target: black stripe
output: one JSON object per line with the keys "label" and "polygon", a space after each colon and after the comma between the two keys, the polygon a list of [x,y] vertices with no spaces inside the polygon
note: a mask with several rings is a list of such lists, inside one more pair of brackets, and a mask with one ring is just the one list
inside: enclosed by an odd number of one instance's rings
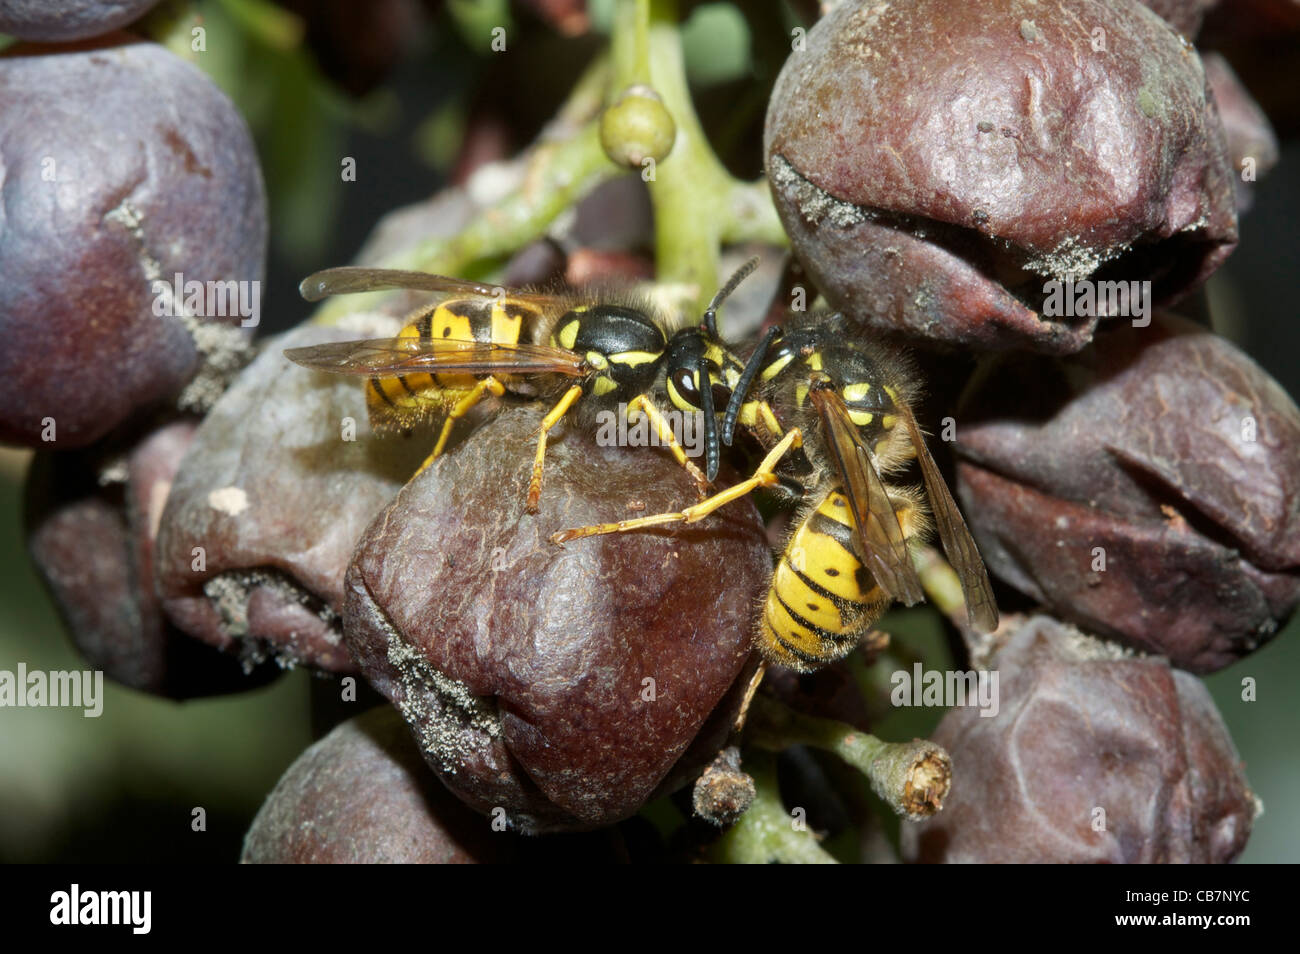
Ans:
{"label": "black stripe", "polygon": [[422,316],[417,323],[417,328],[420,340],[427,340],[431,339],[431,335],[432,319],[435,309],[431,309]]}
{"label": "black stripe", "polygon": [[792,644],[780,634],[769,618],[765,619],[768,630],[777,643],[792,656],[810,665],[823,665],[826,660],[821,657],[814,656]]}
{"label": "black stripe", "polygon": [[481,303],[481,299],[453,299],[444,302],[442,306],[448,310],[450,314],[458,317],[467,318],[474,314],[478,307]]}
{"label": "black stripe", "polygon": [[855,601],[834,593],[817,583],[809,576],[791,565],[789,569],[807,586],[818,595],[828,600],[843,614],[849,612],[860,610],[867,600]]}
{"label": "black stripe", "polygon": [[486,308],[468,317],[472,336],[475,340],[484,341],[491,341],[493,333],[492,320],[492,312],[490,308]]}
{"label": "black stripe", "polygon": [[392,400],[387,394],[385,390],[379,386],[379,377],[371,377],[370,382],[371,386],[377,395],[388,405],[394,407],[396,406]]}
{"label": "black stripe", "polygon": [[815,512],[807,519],[806,526],[812,531],[831,538],[851,554],[856,553],[854,546],[854,531],[852,526],[837,521],[819,512]]}
{"label": "black stripe", "polygon": [[492,310],[495,302],[491,299],[458,299],[443,303],[442,307],[446,308],[450,314],[467,320],[470,327],[471,337],[475,340],[485,341],[490,340]]}
{"label": "black stripe", "polygon": [[814,512],[805,524],[811,530],[831,538],[853,556],[858,566],[854,573],[856,583],[860,592],[866,594],[878,586],[878,582],[862,562],[861,551],[858,545],[853,528],[817,512]]}
{"label": "black stripe", "polygon": [[410,396],[416,396],[417,392],[411,388],[407,380],[407,377],[403,375],[399,375],[398,380]]}
{"label": "black stripe", "polygon": [[795,611],[786,603],[779,593],[774,593],[777,600],[795,622],[811,632],[815,636],[824,641],[841,644],[847,639],[846,635],[833,633],[815,625]]}

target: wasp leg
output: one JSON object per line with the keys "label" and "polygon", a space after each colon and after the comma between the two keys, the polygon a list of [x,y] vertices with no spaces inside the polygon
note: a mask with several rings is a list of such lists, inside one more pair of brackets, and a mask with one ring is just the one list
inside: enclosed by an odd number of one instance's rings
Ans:
{"label": "wasp leg", "polygon": [[750,478],[680,512],[664,513],[628,520],[560,531],[551,536],[550,542],[560,544],[579,538],[638,529],[645,527],[677,522],[693,523],[702,519],[721,507],[748,494],[757,488],[778,483],[778,478],[773,471],[782,456],[790,450],[802,446],[802,436],[798,428],[792,428],[778,444],[773,447]]}
{"label": "wasp leg", "polygon": [[628,404],[626,412],[630,423],[638,412],[644,412],[657,431],[659,442],[670,449],[678,463],[687,470],[696,483],[698,494],[701,500],[707,499],[710,485],[707,479],[694,463],[690,461],[681,445],[677,441],[670,426],[654,403],[648,396],[643,394],[636,397]]}
{"label": "wasp leg", "polygon": [[456,421],[463,417],[482,400],[485,391],[501,398],[505,393],[505,387],[493,377],[489,376],[479,381],[452,409],[443,424],[439,437],[432,452],[416,472],[417,476],[430,466],[443,452],[451,434]]}
{"label": "wasp leg", "polygon": [[765,676],[768,664],[763,660],[759,665],[749,683],[744,698],[733,725],[733,731],[738,733],[743,730],[751,704],[762,681]]}
{"label": "wasp leg", "polygon": [[582,385],[572,385],[542,421],[534,464],[525,508],[527,513],[534,514],[538,513],[545,454],[549,430],[553,428],[583,393]]}

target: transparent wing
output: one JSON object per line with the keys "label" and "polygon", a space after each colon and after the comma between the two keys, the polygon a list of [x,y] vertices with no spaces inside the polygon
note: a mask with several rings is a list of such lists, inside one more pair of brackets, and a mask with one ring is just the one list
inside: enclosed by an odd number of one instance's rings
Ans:
{"label": "transparent wing", "polygon": [[301,296],[309,301],[317,301],[329,296],[381,290],[404,289],[433,292],[449,297],[454,296],[495,298],[501,296],[517,301],[527,301],[542,304],[556,301],[555,296],[508,290],[501,287],[418,271],[350,266],[340,266],[313,273],[301,282],[299,288]]}
{"label": "transparent wing", "polygon": [[906,424],[921,470],[943,548],[959,579],[972,625],[983,633],[997,629],[999,614],[986,569],[973,539],[950,491],[928,449],[914,416],[909,408],[901,407],[902,417]]}
{"label": "transparent wing", "polygon": [[452,372],[533,374],[552,373],[576,377],[585,375],[590,370],[582,356],[566,349],[526,344],[510,344],[450,339],[422,339],[415,336],[335,342],[284,350],[285,356],[299,365],[326,372],[375,376]]}
{"label": "transparent wing", "polygon": [[814,388],[809,395],[821,416],[828,447],[851,506],[865,565],[888,595],[909,606],[921,602],[925,595],[908,551],[906,537],[883,482],[841,396],[829,388]]}

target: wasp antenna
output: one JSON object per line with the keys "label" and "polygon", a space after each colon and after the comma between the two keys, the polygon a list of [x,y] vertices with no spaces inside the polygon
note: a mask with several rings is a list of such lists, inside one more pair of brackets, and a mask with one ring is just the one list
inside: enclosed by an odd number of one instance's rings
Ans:
{"label": "wasp antenna", "polygon": [[740,376],[730,398],[724,418],[721,439],[724,444],[731,446],[739,413],[749,390],[764,362],[771,343],[780,332],[779,327],[770,327],[754,350]]}
{"label": "wasp antenna", "polygon": [[697,364],[699,380],[698,386],[701,408],[704,418],[706,461],[705,476],[710,483],[716,479],[720,464],[720,449],[715,406],[713,401],[712,386],[708,373],[708,365],[706,359],[701,356]]}
{"label": "wasp antenna", "polygon": [[716,293],[705,312],[702,323],[707,333],[716,339],[718,335],[716,322],[717,312],[721,305],[744,279],[756,269],[761,259],[756,255],[743,264]]}

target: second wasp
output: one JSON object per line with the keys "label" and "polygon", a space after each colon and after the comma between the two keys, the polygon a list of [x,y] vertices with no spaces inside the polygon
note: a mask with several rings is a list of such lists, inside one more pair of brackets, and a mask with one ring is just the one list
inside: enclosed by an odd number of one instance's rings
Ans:
{"label": "second wasp", "polygon": [[[971,625],[988,632],[998,625],[997,605],[979,552],[931,454],[912,410],[917,400],[916,374],[906,356],[890,347],[861,339],[840,314],[809,315],[769,331],[759,342],[736,384],[724,419],[723,439],[728,444],[736,426],[751,434],[767,453],[750,478],[684,510],[553,533],[553,542],[700,520],[720,507],[762,487],[780,493],[801,507],[773,575],[756,632],[756,644],[767,660],[799,670],[812,670],[847,655],[865,638],[893,600],[912,606],[924,597],[912,554],[928,534],[931,516],[963,591]],[[919,464],[924,488],[897,483],[902,470],[914,458]]]}

